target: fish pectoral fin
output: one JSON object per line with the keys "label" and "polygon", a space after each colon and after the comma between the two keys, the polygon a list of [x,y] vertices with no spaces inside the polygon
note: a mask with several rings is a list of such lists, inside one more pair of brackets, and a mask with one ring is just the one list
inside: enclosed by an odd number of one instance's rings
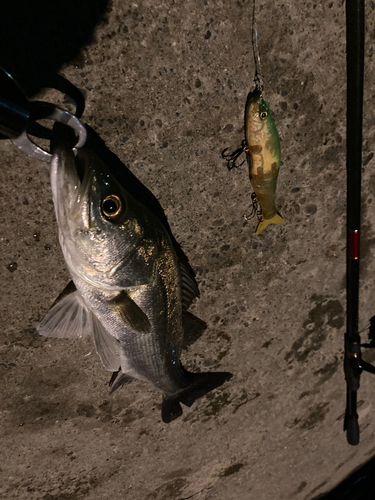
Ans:
{"label": "fish pectoral fin", "polygon": [[92,320],[91,313],[86,306],[79,292],[76,290],[54,304],[48,312],[45,317],[37,327],[38,333],[43,336],[58,338],[77,338],[89,335],[92,331]]}
{"label": "fish pectoral fin", "polygon": [[138,333],[145,334],[149,333],[151,330],[151,325],[147,316],[126,291],[122,290],[117,296],[106,302],[115,313],[119,314],[123,322],[134,331]]}
{"label": "fish pectoral fin", "polygon": [[112,394],[118,389],[127,384],[131,383],[134,379],[130,376],[121,371],[121,369],[116,372],[114,372],[111,378],[109,383],[110,387],[110,394]]}
{"label": "fish pectoral fin", "polygon": [[258,223],[258,225],[256,229],[255,234],[260,234],[268,225],[273,224],[284,224],[284,219],[277,213],[275,216],[269,219],[264,219]]}
{"label": "fish pectoral fin", "polygon": [[113,372],[117,370],[121,364],[119,353],[120,351],[120,342],[110,334],[107,331],[93,313],[91,313],[92,325],[92,332],[97,353],[105,369]]}

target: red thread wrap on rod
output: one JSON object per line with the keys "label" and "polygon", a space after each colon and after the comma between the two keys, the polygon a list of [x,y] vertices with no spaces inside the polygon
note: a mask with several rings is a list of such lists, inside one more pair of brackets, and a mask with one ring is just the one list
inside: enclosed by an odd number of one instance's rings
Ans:
{"label": "red thread wrap on rod", "polygon": [[360,231],[358,230],[349,230],[349,250],[348,254],[349,258],[355,260],[359,259],[360,239]]}

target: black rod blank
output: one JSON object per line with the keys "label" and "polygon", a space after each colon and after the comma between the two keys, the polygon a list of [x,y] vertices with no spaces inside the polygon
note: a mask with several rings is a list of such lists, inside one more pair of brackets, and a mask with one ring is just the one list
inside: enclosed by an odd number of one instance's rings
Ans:
{"label": "black rod blank", "polygon": [[347,404],[344,428],[347,432],[348,444],[355,445],[359,443],[359,435],[358,416],[356,411],[357,403],[357,391],[359,387],[361,370],[360,365],[361,356],[358,329],[359,287],[359,250],[361,191],[363,94],[364,60],[364,0],[346,0],[347,71],[347,265],[346,269],[347,313],[347,326],[345,346],[346,351],[344,365],[345,375],[347,383]]}

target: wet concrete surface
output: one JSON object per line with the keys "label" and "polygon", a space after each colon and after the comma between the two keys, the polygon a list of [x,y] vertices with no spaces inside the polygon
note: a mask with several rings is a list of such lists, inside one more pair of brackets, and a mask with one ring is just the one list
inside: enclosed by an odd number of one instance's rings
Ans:
{"label": "wet concrete surface", "polygon": [[[269,227],[257,238],[253,234],[257,222],[243,218],[252,205],[246,165],[229,173],[219,153],[226,147],[237,148],[243,138],[243,110],[254,72],[251,42],[251,2],[167,1],[130,3],[114,0],[80,55],[63,66],[60,72],[85,92],[87,104],[83,118],[159,200],[175,235],[196,271],[201,295],[190,311],[207,324],[206,330],[184,351],[183,364],[192,371],[230,371],[234,378],[196,403],[172,424],[163,424],[160,417],[161,394],[144,383],[133,383],[109,397],[108,374],[102,367],[91,339],[56,340],[39,337],[35,328],[69,280],[59,245],[49,182],[48,166],[21,154],[11,143],[1,141],[1,325],[1,434],[0,497],[5,499],[56,500],[88,499],[191,499],[311,499],[330,490],[353,470],[375,454],[375,379],[364,373],[359,394],[360,446],[349,447],[342,429],[345,406],[345,385],[342,366],[345,323],[345,211],[346,203],[345,134],[345,14],[343,2],[257,2],[258,35],[265,89],[264,94],[281,135],[283,164],[279,174],[277,203],[286,225]],[[374,312],[373,288],[374,260],[373,194],[375,179],[373,154],[375,143],[373,41],[375,24],[372,2],[366,2],[367,21],[364,126],[363,215],[360,327],[364,341]],[[54,98],[54,94],[42,93],[37,98]],[[364,352],[365,359],[374,359],[374,354]]]}

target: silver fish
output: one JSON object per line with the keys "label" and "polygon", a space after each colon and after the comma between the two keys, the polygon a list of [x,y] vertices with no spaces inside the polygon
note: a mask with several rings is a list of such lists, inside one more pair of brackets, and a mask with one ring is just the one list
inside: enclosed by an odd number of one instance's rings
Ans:
{"label": "silver fish", "polygon": [[51,184],[61,246],[67,266],[76,288],[74,292],[66,296],[52,307],[37,329],[41,335],[53,337],[80,337],[93,333],[97,352],[104,367],[113,373],[111,381],[111,392],[135,379],[149,382],[163,393],[162,420],[168,423],[182,414],[181,402],[190,407],[195,399],[219,386],[232,376],[228,373],[191,373],[184,369],[180,361],[183,338],[183,315],[199,292],[191,269],[179,261],[166,229],[157,216],[134,198],[116,179],[104,163],[88,148],[81,148],[76,157],[69,148],[60,145],[55,147],[51,165]]}

